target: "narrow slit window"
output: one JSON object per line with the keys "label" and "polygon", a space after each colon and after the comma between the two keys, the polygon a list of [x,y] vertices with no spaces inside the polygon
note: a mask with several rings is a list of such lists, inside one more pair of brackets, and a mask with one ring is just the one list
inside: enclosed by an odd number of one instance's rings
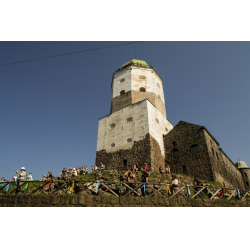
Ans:
{"label": "narrow slit window", "polygon": [[155,120],[158,124],[159,122],[159,121],[156,117]]}
{"label": "narrow slit window", "polygon": [[121,83],[125,81],[125,78],[124,78],[120,80],[120,84]]}
{"label": "narrow slit window", "polygon": [[139,79],[146,79],[146,76],[141,75],[140,74]]}
{"label": "narrow slit window", "polygon": [[120,95],[124,95],[125,94],[125,90],[122,90],[120,93]]}
{"label": "narrow slit window", "polygon": [[114,148],[115,147],[115,143],[112,143],[111,146],[111,148]]}

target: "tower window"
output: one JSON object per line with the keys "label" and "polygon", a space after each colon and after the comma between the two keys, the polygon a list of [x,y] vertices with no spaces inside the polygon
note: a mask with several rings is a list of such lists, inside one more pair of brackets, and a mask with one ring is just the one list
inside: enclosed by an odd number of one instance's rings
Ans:
{"label": "tower window", "polygon": [[156,117],[155,120],[158,124],[159,122],[159,121]]}
{"label": "tower window", "polygon": [[194,153],[198,153],[199,151],[199,146],[197,145],[192,145],[191,148],[191,152]]}
{"label": "tower window", "polygon": [[174,145],[172,146],[177,146],[177,142],[175,141],[171,143]]}
{"label": "tower window", "polygon": [[123,160],[123,166],[127,166],[127,160],[125,160],[127,159]]}
{"label": "tower window", "polygon": [[165,126],[165,129],[168,133],[168,130]]}
{"label": "tower window", "polygon": [[112,143],[111,146],[111,148],[114,148],[115,147],[115,143]]}
{"label": "tower window", "polygon": [[210,140],[211,145],[212,145],[212,141]]}
{"label": "tower window", "polygon": [[146,79],[146,77],[141,75],[140,74],[139,79]]}
{"label": "tower window", "polygon": [[183,173],[187,173],[187,169],[186,165],[183,165],[182,167]]}
{"label": "tower window", "polygon": [[245,177],[247,177],[247,173],[244,173]]}
{"label": "tower window", "polygon": [[121,83],[125,81],[125,78],[124,78],[120,80],[120,84]]}
{"label": "tower window", "polygon": [[143,87],[142,86],[139,90],[142,92],[146,92],[146,89]]}
{"label": "tower window", "polygon": [[212,148],[213,156],[214,154],[214,149]]}
{"label": "tower window", "polygon": [[173,157],[179,157],[179,153],[178,149],[174,149],[173,152]]}
{"label": "tower window", "polygon": [[132,119],[134,118],[130,117],[126,119],[126,122],[130,122],[134,120]]}
{"label": "tower window", "polygon": [[131,143],[132,142],[132,138],[128,138],[127,141],[127,143]]}
{"label": "tower window", "polygon": [[124,95],[125,94],[125,90],[122,90],[120,93],[120,95]]}
{"label": "tower window", "polygon": [[250,183],[246,182],[246,185],[249,186],[249,184]]}
{"label": "tower window", "polygon": [[216,154],[217,158],[219,161],[219,157],[217,151]]}
{"label": "tower window", "polygon": [[110,126],[110,130],[111,129],[115,128],[116,124],[114,123],[113,122]]}

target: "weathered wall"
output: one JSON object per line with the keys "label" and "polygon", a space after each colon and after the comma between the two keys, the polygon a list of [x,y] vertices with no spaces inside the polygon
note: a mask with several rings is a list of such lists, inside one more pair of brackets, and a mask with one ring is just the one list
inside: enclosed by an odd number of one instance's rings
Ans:
{"label": "weathered wall", "polygon": [[10,195],[2,195],[0,198],[0,207],[86,207],[152,207],[250,207],[250,201],[222,200],[194,199],[183,198],[171,199],[164,198],[144,197],[113,197],[91,196],[47,196],[49,195],[40,196],[22,195],[18,196]]}
{"label": "weathered wall", "polygon": [[[104,117],[99,120],[98,132],[97,147],[97,152],[104,149],[108,152],[114,152],[118,150],[124,149],[128,149],[132,147],[134,141],[138,141],[144,139],[146,134],[149,133],[148,116],[147,100],[143,101],[118,111],[110,115]],[[116,123],[115,128],[110,128],[110,124]],[[128,143],[127,142],[128,137],[132,139],[132,142]],[[132,117],[132,121],[127,122],[127,118]],[[115,147],[111,148],[111,143],[115,143]]]}
{"label": "weathered wall", "polygon": [[137,90],[134,90],[130,91],[124,93],[126,94],[119,95],[112,99],[111,104],[111,113],[113,113],[129,106],[133,104],[141,101],[147,99],[160,111],[162,115],[166,118],[166,112],[165,105],[158,97],[155,93],[151,92],[144,92]]}
{"label": "weathered wall", "polygon": [[[172,172],[179,173],[183,173],[183,166],[187,166],[187,175],[194,175],[201,179],[204,179],[213,181],[214,179],[210,163],[210,160],[207,148],[205,137],[199,126],[193,126],[190,124],[180,122],[164,137],[165,151],[166,156],[165,157],[166,165],[169,164]],[[199,153],[191,153],[191,146],[198,143],[199,147]],[[178,149],[179,153],[179,157],[173,157],[173,149]],[[177,146],[173,146],[173,142],[177,142]]]}
{"label": "weathered wall", "polygon": [[[161,114],[159,110],[154,107],[148,100],[143,100],[128,107],[118,111],[112,114],[99,119],[98,133],[97,146],[97,152],[104,149],[108,152],[114,152],[123,149],[128,149],[132,148],[134,141],[138,141],[144,139],[146,134],[150,133],[153,136],[160,146],[160,151],[163,157],[165,154],[163,142],[163,134],[167,134],[173,127],[171,123]],[[132,117],[132,121],[127,122],[127,118]],[[127,141],[128,137],[132,139],[132,141],[128,143]],[[115,128],[110,127],[111,124],[115,124]],[[115,143],[115,147],[111,147],[111,143]]]}
{"label": "weathered wall", "polygon": [[244,185],[241,173],[240,172],[235,166],[233,162],[231,160],[219,147],[219,143],[212,138],[210,134],[206,131],[204,129],[204,134],[206,139],[208,154],[209,154],[210,162],[214,176],[215,181],[217,181],[226,187],[236,187],[244,189]]}
{"label": "weathered wall", "polygon": [[97,151],[96,156],[96,164],[98,165],[102,162],[106,167],[108,169],[117,169],[124,168],[123,160],[127,160],[127,169],[131,168],[136,164],[140,165],[138,166],[143,166],[144,161],[145,162],[150,165],[151,164],[150,149],[150,136],[148,133],[143,140],[135,141],[131,149],[123,149],[111,152],[106,152],[108,151],[104,150]]}
{"label": "weathered wall", "polygon": [[240,169],[240,171],[242,175],[243,180],[245,187],[246,190],[248,190],[250,186],[250,168],[244,168]]}
{"label": "weathered wall", "polygon": [[[244,189],[244,186],[241,174],[231,161],[219,147],[218,142],[208,133],[204,127],[184,122],[180,122],[164,137],[165,153],[166,153],[165,160],[166,164],[170,164],[171,170],[177,173],[183,173],[183,166],[187,166],[187,174],[196,176],[201,179],[203,179],[220,182],[225,187],[239,188]],[[199,153],[191,153],[191,146],[196,144],[199,146]],[[179,157],[173,157],[173,149],[179,149]],[[177,142],[177,146],[173,146],[173,142]],[[215,150],[213,154],[212,148]],[[218,153],[218,159],[216,153]]]}

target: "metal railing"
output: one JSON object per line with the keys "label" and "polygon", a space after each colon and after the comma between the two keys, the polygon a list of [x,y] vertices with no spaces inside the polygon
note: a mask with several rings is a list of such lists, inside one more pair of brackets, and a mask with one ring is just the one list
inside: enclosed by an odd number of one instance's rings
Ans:
{"label": "metal railing", "polygon": [[242,190],[230,188],[224,188],[213,186],[199,186],[179,185],[177,188],[167,183],[150,183],[114,181],[72,180],[56,180],[36,181],[19,181],[21,182],[6,181],[0,183],[0,195],[17,195],[21,194],[26,195],[36,195],[40,194],[47,195],[95,195],[99,196],[106,195],[120,197],[133,196],[142,197],[146,196],[151,197],[159,197],[171,199],[174,197],[180,197],[193,199],[200,198],[213,200],[214,199],[227,199],[250,200],[250,190]]}

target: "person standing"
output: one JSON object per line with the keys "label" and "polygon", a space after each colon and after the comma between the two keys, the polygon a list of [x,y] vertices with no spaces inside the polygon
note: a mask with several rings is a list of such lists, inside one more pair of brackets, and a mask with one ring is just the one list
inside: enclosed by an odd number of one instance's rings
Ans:
{"label": "person standing", "polygon": [[143,173],[141,177],[141,180],[143,183],[141,187],[142,196],[145,196],[146,186],[147,183],[148,185],[148,177],[149,175],[146,169],[144,167]]}
{"label": "person standing", "polygon": [[21,188],[22,182],[19,181],[24,181],[25,175],[26,177],[25,167],[21,167],[21,173],[18,172],[18,170],[16,170],[17,178],[17,185],[16,194],[19,194],[21,192]]}

